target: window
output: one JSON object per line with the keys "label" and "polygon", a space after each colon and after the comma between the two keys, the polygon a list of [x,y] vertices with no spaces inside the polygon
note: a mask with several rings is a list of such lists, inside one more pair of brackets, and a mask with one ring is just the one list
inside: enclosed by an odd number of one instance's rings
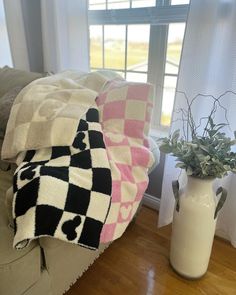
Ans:
{"label": "window", "polygon": [[12,62],[10,50],[8,37],[5,19],[5,15],[4,11],[3,0],[0,0],[0,45],[1,43],[0,50],[0,67],[2,67],[6,65],[11,66],[12,66]]}
{"label": "window", "polygon": [[[147,69],[149,45],[150,25],[145,24],[141,25],[90,25],[90,64],[92,69],[102,69],[100,68],[110,69],[118,72],[122,76],[128,80],[146,82],[147,80]],[[142,32],[142,34],[137,34],[137,32]]]}
{"label": "window", "polygon": [[149,82],[155,85],[155,90],[156,96],[152,122],[152,129],[167,130],[170,124],[180,60],[189,0],[96,0],[89,0],[90,49],[90,62],[91,70],[106,69],[114,70],[129,81],[145,82]]}

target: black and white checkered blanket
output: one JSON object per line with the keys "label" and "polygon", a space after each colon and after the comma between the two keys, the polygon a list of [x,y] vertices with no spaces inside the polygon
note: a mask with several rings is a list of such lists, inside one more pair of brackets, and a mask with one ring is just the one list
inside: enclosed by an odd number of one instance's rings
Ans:
{"label": "black and white checkered blanket", "polygon": [[100,124],[98,122],[98,110],[95,108],[90,108],[84,117],[80,120],[77,132],[72,146],[63,146],[53,147],[36,150],[27,151],[22,162],[18,167],[14,176],[14,186],[13,215],[15,226],[15,231],[14,246],[17,248],[22,248],[28,245],[31,240],[44,236],[49,236],[80,245],[92,249],[97,249],[99,245],[100,234],[106,219],[109,210],[111,199],[111,173]]}

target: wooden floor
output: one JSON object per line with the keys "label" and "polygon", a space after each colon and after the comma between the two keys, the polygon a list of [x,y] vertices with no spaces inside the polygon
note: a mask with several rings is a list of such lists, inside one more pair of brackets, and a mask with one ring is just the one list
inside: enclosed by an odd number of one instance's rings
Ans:
{"label": "wooden floor", "polygon": [[137,219],[135,224],[130,225],[123,237],[113,243],[95,263],[90,268],[83,276],[65,295],[96,295],[100,294],[113,295],[157,295],[161,294],[186,295],[196,294],[219,295],[232,295],[236,294],[236,249],[232,247],[229,243],[217,238],[215,239],[209,268],[207,273],[201,280],[195,281],[188,281],[178,276],[170,267],[168,258],[169,254],[170,236],[171,230],[170,226],[161,229],[157,229],[157,213],[147,208],[143,207]]}

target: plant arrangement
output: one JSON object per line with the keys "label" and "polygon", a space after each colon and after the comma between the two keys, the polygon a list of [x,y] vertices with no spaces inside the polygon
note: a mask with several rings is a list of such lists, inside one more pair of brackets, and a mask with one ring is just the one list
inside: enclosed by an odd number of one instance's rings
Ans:
{"label": "plant arrangement", "polygon": [[[212,97],[214,101],[211,112],[210,112],[209,116],[201,118],[200,123],[197,125],[193,118],[192,105],[197,96],[193,98],[190,103],[184,92],[182,92],[185,96],[187,104],[187,109],[181,109],[177,111],[181,114],[181,118],[183,125],[182,133],[179,129],[175,131],[168,137],[160,139],[160,150],[165,153],[173,155],[176,159],[177,162],[176,167],[185,169],[187,174],[188,175],[200,178],[221,178],[225,176],[230,172],[236,172],[236,153],[232,151],[232,146],[236,144],[236,140],[229,137],[223,132],[223,128],[229,125],[227,118],[227,111],[220,103],[220,98],[224,97],[222,95],[218,98]],[[217,111],[218,107],[224,108],[226,123],[214,123],[214,118]],[[202,122],[206,121],[205,125],[202,129]],[[236,139],[236,132],[234,132],[234,136]],[[202,132],[199,131],[201,128]]]}

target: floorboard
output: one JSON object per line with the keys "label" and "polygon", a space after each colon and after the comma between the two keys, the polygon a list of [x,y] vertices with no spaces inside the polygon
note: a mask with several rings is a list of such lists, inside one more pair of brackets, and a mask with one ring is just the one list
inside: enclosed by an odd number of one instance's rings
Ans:
{"label": "floorboard", "polygon": [[169,295],[197,295],[201,294],[214,295],[232,295],[236,294],[236,249],[232,247],[229,243],[219,238],[215,238],[213,248],[212,254],[207,274],[201,279],[196,281],[190,281],[182,278],[173,271],[169,264],[169,254],[171,230],[170,225],[157,230],[157,213],[149,208],[143,207],[135,223],[131,224],[123,236],[112,244],[104,253],[72,287],[65,295],[101,295],[105,294],[114,295],[124,294],[133,295]]}

